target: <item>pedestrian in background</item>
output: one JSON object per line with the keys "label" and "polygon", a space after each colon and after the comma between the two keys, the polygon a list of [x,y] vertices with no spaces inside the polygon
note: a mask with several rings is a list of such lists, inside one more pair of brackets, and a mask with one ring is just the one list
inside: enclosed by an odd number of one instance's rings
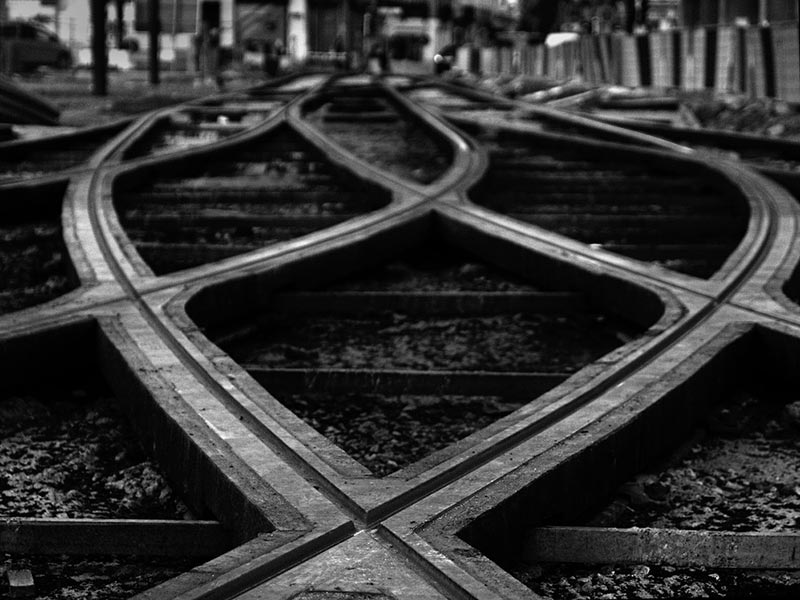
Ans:
{"label": "pedestrian in background", "polygon": [[220,43],[221,33],[218,27],[209,28],[208,30],[207,60],[209,73],[211,81],[208,83],[215,83],[219,91],[224,89],[224,80],[222,75],[220,49]]}
{"label": "pedestrian in background", "polygon": [[265,75],[271,78],[277,76],[279,65],[279,59],[278,50],[276,47],[276,43],[271,40],[265,40],[263,48],[263,68]]}
{"label": "pedestrian in background", "polygon": [[219,90],[224,89],[224,80],[221,73],[220,56],[220,28],[212,27],[205,21],[201,24],[200,31],[194,36],[195,64],[196,71],[195,86],[204,83],[209,85],[215,84]]}

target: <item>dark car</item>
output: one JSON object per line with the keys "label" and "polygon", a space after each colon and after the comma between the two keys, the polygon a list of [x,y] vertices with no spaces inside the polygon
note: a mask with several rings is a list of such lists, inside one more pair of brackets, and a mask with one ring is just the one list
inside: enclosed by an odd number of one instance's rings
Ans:
{"label": "dark car", "polygon": [[8,21],[0,25],[0,68],[6,72],[15,72],[32,70],[40,66],[49,66],[62,69],[69,68],[72,64],[72,55],[70,49],[60,41],[57,35],[37,23],[24,21]]}
{"label": "dark car", "polygon": [[443,47],[435,54],[433,59],[434,65],[434,70],[436,74],[441,74],[451,69],[455,61],[456,53],[460,45],[458,44],[450,44]]}

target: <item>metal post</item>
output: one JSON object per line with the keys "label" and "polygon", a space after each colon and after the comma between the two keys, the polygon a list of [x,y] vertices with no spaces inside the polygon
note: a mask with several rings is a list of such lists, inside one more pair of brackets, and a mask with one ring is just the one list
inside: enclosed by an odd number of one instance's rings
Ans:
{"label": "metal post", "polygon": [[159,0],[148,0],[149,34],[149,81],[151,85],[156,86],[160,84],[159,59],[159,48],[160,20],[160,9]]}
{"label": "metal post", "polygon": [[108,92],[107,87],[107,66],[106,43],[106,23],[107,19],[106,8],[106,0],[91,0],[91,12],[92,34],[91,48],[92,52],[93,94],[99,96],[106,96]]}
{"label": "metal post", "polygon": [[178,28],[179,14],[179,8],[183,8],[180,5],[180,0],[173,0],[173,5],[171,29],[171,44],[173,55],[171,70],[177,70],[177,53],[175,52],[176,44],[176,36]]}
{"label": "metal post", "polygon": [[[57,36],[61,37],[60,26],[60,19],[61,7],[60,9],[61,0],[55,0],[54,9],[54,26],[55,32]],[[2,20],[2,8],[0,8],[0,20]]]}
{"label": "metal post", "polygon": [[122,49],[124,37],[124,20],[123,16],[124,8],[124,0],[115,0],[116,18],[116,49]]}

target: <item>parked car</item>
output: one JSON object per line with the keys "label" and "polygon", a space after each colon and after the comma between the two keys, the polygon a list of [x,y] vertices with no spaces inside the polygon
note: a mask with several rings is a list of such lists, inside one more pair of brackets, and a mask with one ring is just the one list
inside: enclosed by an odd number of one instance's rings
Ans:
{"label": "parked car", "polygon": [[35,22],[21,21],[8,21],[0,25],[0,67],[6,72],[15,72],[32,70],[40,66],[49,66],[61,69],[69,68],[72,64],[72,55],[70,49],[60,41],[57,35]]}

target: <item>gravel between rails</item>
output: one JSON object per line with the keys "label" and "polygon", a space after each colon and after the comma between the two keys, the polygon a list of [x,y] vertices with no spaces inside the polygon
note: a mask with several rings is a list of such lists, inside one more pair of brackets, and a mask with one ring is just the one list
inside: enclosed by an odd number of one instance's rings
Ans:
{"label": "gravel between rails", "polygon": [[428,253],[418,252],[402,260],[392,261],[364,272],[353,278],[334,284],[326,289],[333,291],[457,291],[509,292],[516,291],[534,291],[539,289],[529,283],[513,275],[480,263],[457,260],[456,255],[443,250]]}
{"label": "gravel between rails", "polygon": [[680,569],[666,566],[656,567],[643,565],[580,567],[573,565],[555,564],[544,566],[539,566],[515,573],[519,579],[545,600],[606,600],[663,598],[674,599],[700,598],[753,599],[778,599],[793,600],[800,596],[800,572],[772,571],[714,570],[684,568]]}
{"label": "gravel between rails", "polygon": [[[486,316],[424,315],[388,312],[373,316],[358,316],[356,303],[353,317],[267,313],[260,316],[258,327],[221,344],[237,362],[271,368],[379,370],[471,371],[571,373],[636,336],[632,328],[595,312],[490,314]],[[481,429],[520,407],[522,398],[504,397],[502,388],[492,396],[447,394],[425,395],[383,393],[379,386],[370,393],[330,393],[293,389],[276,392],[279,401],[378,476],[384,476],[406,466]],[[366,270],[317,291],[358,292],[509,292],[536,291],[537,287],[514,275],[472,260],[455,249],[436,245],[424,245],[396,259]],[[241,325],[231,324],[231,331],[239,330]]]}
{"label": "gravel between rails", "polygon": [[621,487],[617,498],[593,520],[592,525],[619,527],[650,527],[730,531],[795,531],[800,524],[800,421],[790,415],[788,394],[772,394],[768,397],[741,392],[725,404],[714,408],[691,442],[680,449],[661,471],[641,474]]}
{"label": "gravel between rails", "polygon": [[274,315],[258,334],[238,345],[231,353],[237,361],[271,367],[294,368],[408,369],[522,372],[573,372],[627,340],[619,338],[616,327],[601,315],[563,315],[517,314],[480,317],[426,318],[393,313],[375,318],[299,317]]}
{"label": "gravel between rails", "polygon": [[175,495],[155,465],[144,455],[134,434],[111,397],[82,389],[3,397],[0,401],[0,517],[185,519],[191,517],[187,508]]}
{"label": "gravel between rails", "polygon": [[523,403],[505,402],[503,398],[495,396],[421,396],[411,395],[389,396],[377,394],[345,394],[341,395],[317,394],[293,394],[281,397],[281,402],[310,425],[344,450],[378,477],[382,477],[407,466],[442,448],[479,430],[519,407]]}
{"label": "gravel between rails", "polygon": [[[588,525],[603,527],[646,527],[748,532],[797,531],[800,520],[800,403],[790,403],[796,398],[789,392],[753,393],[741,391],[726,403],[714,407],[691,441],[679,449],[660,470],[639,475],[621,486],[615,499],[589,521]],[[584,600],[630,598],[776,598],[794,599],[800,596],[800,571],[759,571],[636,565],[604,566],[541,564],[514,568],[514,575],[543,598]]]}
{"label": "gravel between rails", "polygon": [[[229,351],[238,362],[284,368],[397,369],[487,371],[573,372],[626,341],[615,326],[599,315],[503,315],[462,318],[417,318],[395,313],[369,319],[318,318],[277,316],[252,337],[236,343]],[[330,395],[309,392],[277,394],[279,401],[377,475],[384,476],[485,427],[524,404],[495,396],[427,396],[367,394]]]}
{"label": "gravel between rails", "polygon": [[74,288],[67,277],[66,260],[66,253],[60,240],[61,229],[57,225],[46,222],[37,222],[14,226],[0,227],[0,299],[0,314],[11,312],[50,300],[59,296]]}
{"label": "gravel between rails", "polygon": [[[0,554],[0,581],[4,581],[6,569],[30,569],[33,574],[37,600],[123,600],[176,576],[194,567],[198,560],[182,558],[140,558],[103,556],[81,557],[53,556],[21,556]],[[0,585],[0,600],[10,598],[4,585]]]}
{"label": "gravel between rails", "polygon": [[406,179],[428,184],[441,177],[450,165],[450,159],[445,153],[423,129],[416,124],[400,120],[389,123],[357,122],[327,122],[317,114],[312,115],[313,124],[339,144],[363,160]]}

